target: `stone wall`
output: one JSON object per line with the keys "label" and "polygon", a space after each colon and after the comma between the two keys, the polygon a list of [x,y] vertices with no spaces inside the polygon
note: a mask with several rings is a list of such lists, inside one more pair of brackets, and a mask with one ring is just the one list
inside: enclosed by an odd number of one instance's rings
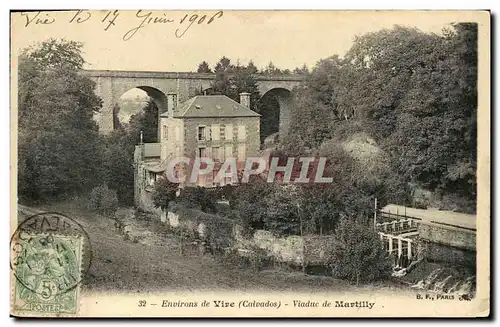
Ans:
{"label": "stone wall", "polygon": [[243,235],[243,228],[234,220],[204,213],[193,209],[180,208],[179,206],[174,206],[173,211],[169,211],[163,221],[174,229],[182,229],[193,236],[202,240],[222,238],[227,239],[221,243],[230,246],[230,248],[250,251],[256,248],[262,249],[277,262],[298,265],[320,265],[325,264],[328,259],[327,254],[333,245],[334,240],[332,236],[308,236],[302,237],[293,235],[285,237],[277,237],[268,231],[262,230],[256,230],[253,235],[248,237]]}
{"label": "stone wall", "polygon": [[421,239],[435,243],[457,248],[472,251],[476,251],[476,231],[470,229],[432,223],[424,223],[422,222],[419,227],[419,236]]}
{"label": "stone wall", "polygon": [[476,265],[476,252],[469,250],[457,248],[441,244],[428,241],[424,239],[420,239],[419,244],[418,242],[420,255],[418,259],[424,259],[429,262],[442,263],[455,266],[464,266],[469,267],[475,269]]}

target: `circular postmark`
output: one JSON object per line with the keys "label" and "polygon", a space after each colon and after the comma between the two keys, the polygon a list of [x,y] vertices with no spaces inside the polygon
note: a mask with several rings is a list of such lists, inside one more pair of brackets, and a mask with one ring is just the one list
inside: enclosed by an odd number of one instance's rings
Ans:
{"label": "circular postmark", "polygon": [[92,254],[90,240],[82,225],[65,215],[57,212],[43,212],[31,216],[20,223],[11,238],[10,244],[11,254],[10,266],[17,281],[20,285],[20,296],[26,298],[35,297],[43,301],[51,301],[57,296],[61,296],[77,287],[90,267]]}

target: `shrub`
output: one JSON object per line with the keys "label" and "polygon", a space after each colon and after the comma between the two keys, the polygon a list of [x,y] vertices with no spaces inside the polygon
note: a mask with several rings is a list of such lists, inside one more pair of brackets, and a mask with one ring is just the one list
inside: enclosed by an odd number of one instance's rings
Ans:
{"label": "shrub", "polygon": [[391,271],[391,264],[388,255],[383,248],[379,237],[377,233],[367,227],[349,219],[343,218],[340,223],[336,232],[334,244],[328,256],[328,263],[332,269],[332,273],[334,277],[348,280],[359,285],[360,282],[369,282],[386,278],[388,277]]}
{"label": "shrub", "polygon": [[90,196],[89,203],[89,208],[92,210],[98,211],[99,213],[108,215],[115,213],[118,207],[118,199],[116,191],[108,188],[107,184],[103,184],[99,186],[92,189]]}
{"label": "shrub", "polygon": [[161,177],[156,181],[154,185],[153,202],[156,208],[161,208],[164,212],[168,207],[170,202],[175,201],[176,197],[176,193],[178,189],[178,183],[170,182],[166,177]]}

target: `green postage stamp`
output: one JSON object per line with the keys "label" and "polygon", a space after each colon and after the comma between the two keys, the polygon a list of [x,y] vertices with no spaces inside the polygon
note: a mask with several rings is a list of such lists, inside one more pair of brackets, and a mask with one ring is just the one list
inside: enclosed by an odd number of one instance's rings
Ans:
{"label": "green postage stamp", "polygon": [[55,316],[76,315],[78,310],[79,281],[81,280],[81,269],[83,244],[81,235],[32,234],[28,232],[21,232],[11,244],[13,273],[15,277],[14,284],[13,312],[23,316],[35,316],[46,315]]}

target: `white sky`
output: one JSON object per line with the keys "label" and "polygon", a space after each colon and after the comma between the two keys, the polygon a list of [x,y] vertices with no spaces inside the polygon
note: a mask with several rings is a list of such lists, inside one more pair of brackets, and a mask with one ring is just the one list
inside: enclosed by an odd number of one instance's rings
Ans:
{"label": "white sky", "polygon": [[[175,23],[161,24],[149,24],[142,28],[128,41],[123,41],[123,36],[131,29],[139,25],[142,19],[136,17],[137,11],[128,11],[120,10],[114,26],[104,32],[105,25],[102,21],[108,11],[92,11],[90,19],[80,24],[68,24],[76,12],[57,12],[41,13],[38,18],[56,19],[54,23],[46,25],[31,23],[26,27],[27,17],[17,13],[13,13],[11,26],[12,54],[14,58],[20,49],[49,37],[64,38],[84,42],[85,59],[90,63],[90,69],[123,70],[179,71],[194,71],[199,63],[205,59],[212,66],[223,54],[235,62],[238,58],[243,65],[251,58],[259,69],[264,67],[271,61],[278,67],[292,69],[305,63],[311,68],[320,59],[336,54],[342,55],[349,49],[355,36],[369,32],[391,27],[396,24],[416,27],[424,31],[440,32],[444,26],[456,20],[457,12],[391,11],[382,12],[338,11],[259,11],[224,11],[223,17],[215,20],[210,25],[194,23],[181,39],[175,36],[175,30],[187,25],[178,23],[183,16],[195,12],[171,11],[155,11],[153,15],[173,19]],[[214,11],[196,13],[214,15]],[[33,12],[28,14],[31,20],[37,13]],[[84,18],[88,15],[84,12],[79,17]],[[463,11],[460,19],[464,19]]]}

